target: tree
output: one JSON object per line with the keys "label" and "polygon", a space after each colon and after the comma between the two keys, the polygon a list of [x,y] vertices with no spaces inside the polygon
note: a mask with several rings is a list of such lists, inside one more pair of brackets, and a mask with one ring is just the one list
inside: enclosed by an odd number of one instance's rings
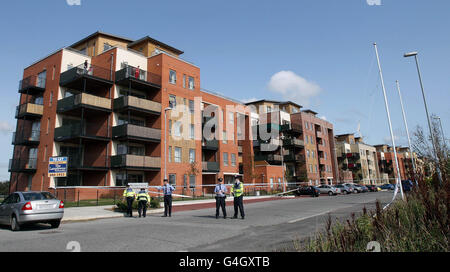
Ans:
{"label": "tree", "polygon": [[4,182],[0,182],[0,195],[9,195],[9,183],[11,182],[7,181],[2,181]]}

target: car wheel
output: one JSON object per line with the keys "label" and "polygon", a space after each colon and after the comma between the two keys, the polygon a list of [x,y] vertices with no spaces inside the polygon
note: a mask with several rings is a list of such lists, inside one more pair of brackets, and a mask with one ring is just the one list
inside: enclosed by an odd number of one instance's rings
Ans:
{"label": "car wheel", "polygon": [[333,192],[331,191],[329,191],[328,194],[329,196],[333,196]]}
{"label": "car wheel", "polygon": [[56,220],[58,221],[54,221],[50,223],[51,227],[54,228],[58,228],[60,226],[61,220]]}
{"label": "car wheel", "polygon": [[17,219],[15,215],[13,215],[11,219],[11,230],[14,231],[19,231],[20,229],[20,225],[17,221]]}

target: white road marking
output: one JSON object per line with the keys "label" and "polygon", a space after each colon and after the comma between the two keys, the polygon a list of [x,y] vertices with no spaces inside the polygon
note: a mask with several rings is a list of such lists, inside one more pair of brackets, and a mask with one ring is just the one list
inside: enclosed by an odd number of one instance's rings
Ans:
{"label": "white road marking", "polygon": [[310,218],[318,216],[329,213],[333,210],[330,210],[328,211],[316,214],[309,216],[296,219],[289,221],[287,222],[290,224],[294,223]]}

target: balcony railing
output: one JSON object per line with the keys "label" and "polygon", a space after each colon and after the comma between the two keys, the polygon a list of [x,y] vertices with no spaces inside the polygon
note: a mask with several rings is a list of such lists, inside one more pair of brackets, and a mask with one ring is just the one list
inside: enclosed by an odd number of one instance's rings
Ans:
{"label": "balcony railing", "polygon": [[109,161],[107,156],[95,153],[89,153],[89,150],[85,149],[85,153],[81,148],[80,153],[75,153],[67,155],[60,155],[68,157],[68,168],[75,170],[102,170],[106,171],[109,167]]}
{"label": "balcony railing", "polygon": [[113,127],[112,131],[112,135],[113,139],[129,139],[145,141],[150,141],[157,142],[161,141],[161,130],[147,127],[140,126],[129,124],[124,124],[117,126]]}
{"label": "balcony railing", "polygon": [[125,86],[144,91],[154,89],[159,89],[161,84],[161,76],[146,71],[129,65],[124,68],[120,70],[115,73],[115,79],[117,84]]}
{"label": "balcony railing", "polygon": [[43,113],[43,109],[44,109],[43,105],[36,104],[30,103],[26,103],[18,106],[17,105],[16,112],[16,118],[31,117],[39,118],[42,117]]}
{"label": "balcony railing", "polygon": [[88,66],[84,68],[84,63],[68,70],[64,72],[60,75],[60,86],[83,91],[88,90],[94,90],[98,88],[107,88],[113,86],[111,70],[109,69],[88,64]]}
{"label": "balcony railing", "polygon": [[34,94],[41,93],[45,91],[46,83],[46,79],[42,77],[39,77],[35,75],[34,75],[23,79],[19,81],[19,93],[23,93]]}
{"label": "balcony railing", "polygon": [[75,139],[80,137],[89,139],[93,140],[97,140],[108,141],[110,137],[109,137],[107,129],[99,129],[98,124],[85,124],[83,127],[81,123],[73,123],[75,124],[64,125],[60,127],[55,128],[54,137],[55,141],[62,141]]}
{"label": "balcony railing", "polygon": [[28,131],[30,130],[25,130],[23,131],[15,132],[13,133],[12,144],[15,145],[38,145],[40,140],[40,130],[34,130]]}
{"label": "balcony railing", "polygon": [[294,123],[290,123],[292,124],[282,124],[280,128],[282,132],[292,133],[301,134],[302,132],[302,126],[300,124]]}
{"label": "balcony railing", "polygon": [[220,171],[220,167],[219,162],[207,162],[203,161],[202,164],[202,171],[207,172],[218,172]]}
{"label": "balcony railing", "polygon": [[262,154],[263,155],[259,154],[260,155],[255,155],[254,160],[256,161],[260,161],[277,162],[281,162],[282,158],[282,156],[281,155],[273,154],[268,154],[266,155]]}
{"label": "balcony railing", "polygon": [[204,139],[203,141],[202,139],[202,147],[203,149],[212,150],[217,150],[218,148],[218,140],[214,139],[212,140],[208,140]]}
{"label": "balcony railing", "polygon": [[283,145],[286,146],[304,146],[304,141],[299,139],[291,138],[289,139],[287,139],[283,140]]}
{"label": "balcony railing", "polygon": [[293,153],[290,153],[284,156],[284,160],[289,162],[292,161],[303,161],[305,160],[303,155],[297,154],[297,155]]}
{"label": "balcony railing", "polygon": [[36,171],[37,165],[37,159],[35,158],[17,158],[15,159],[10,159],[9,164],[9,168],[8,168],[10,172],[32,172]]}
{"label": "balcony railing", "polygon": [[319,131],[316,131],[316,137],[319,138],[324,138],[324,136],[323,132]]}
{"label": "balcony railing", "polygon": [[114,110],[119,112],[128,109],[135,111],[152,114],[161,114],[162,107],[161,104],[153,101],[132,96],[121,96],[123,97],[116,98],[114,101]]}
{"label": "balcony railing", "polygon": [[161,157],[154,157],[134,155],[117,155],[111,157],[111,168],[126,168],[130,169],[151,170],[159,170],[161,167]]}
{"label": "balcony railing", "polygon": [[111,111],[111,100],[107,98],[100,97],[93,95],[85,93],[80,94],[74,95],[69,97],[58,100],[57,111],[60,112],[64,112],[69,111],[76,108],[83,107],[87,107],[91,109],[96,109],[106,111]]}

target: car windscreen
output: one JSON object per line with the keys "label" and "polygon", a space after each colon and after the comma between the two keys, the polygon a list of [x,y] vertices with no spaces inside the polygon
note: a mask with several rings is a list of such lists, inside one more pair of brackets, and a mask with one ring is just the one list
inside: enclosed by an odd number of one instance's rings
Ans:
{"label": "car windscreen", "polygon": [[24,198],[26,201],[41,200],[45,200],[56,199],[53,195],[47,192],[30,192],[28,193],[22,193]]}

